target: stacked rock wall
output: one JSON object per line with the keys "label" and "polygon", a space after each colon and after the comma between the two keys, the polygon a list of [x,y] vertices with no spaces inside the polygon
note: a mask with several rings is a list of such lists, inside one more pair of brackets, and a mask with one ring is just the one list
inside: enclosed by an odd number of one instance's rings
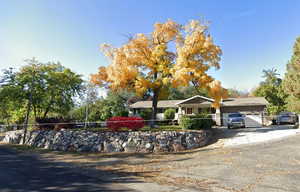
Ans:
{"label": "stacked rock wall", "polygon": [[[142,132],[98,132],[80,131],[63,130],[59,131],[33,131],[28,133],[25,144],[36,147],[60,151],[94,152],[169,152],[174,152],[201,147],[207,144],[212,134],[210,130],[190,131],[174,131]],[[14,144],[22,144],[23,130],[19,130],[17,131],[13,131],[7,132],[2,142]]]}

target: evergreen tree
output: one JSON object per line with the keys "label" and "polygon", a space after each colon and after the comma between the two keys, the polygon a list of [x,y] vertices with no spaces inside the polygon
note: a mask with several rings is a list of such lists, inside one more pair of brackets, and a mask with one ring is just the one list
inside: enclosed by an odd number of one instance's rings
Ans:
{"label": "evergreen tree", "polygon": [[285,75],[284,81],[283,83],[283,87],[287,94],[289,95],[287,99],[287,109],[290,111],[296,112],[300,112],[300,37],[298,37],[294,45],[292,59],[288,62],[287,67],[287,72]]}

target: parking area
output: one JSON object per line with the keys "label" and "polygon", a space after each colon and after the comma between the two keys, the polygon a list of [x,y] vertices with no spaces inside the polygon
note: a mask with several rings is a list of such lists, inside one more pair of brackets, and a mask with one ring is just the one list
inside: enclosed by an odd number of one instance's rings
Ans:
{"label": "parking area", "polygon": [[272,125],[274,126],[262,127],[247,128],[231,129],[226,128],[228,127],[223,127],[217,128],[217,137],[218,141],[217,144],[226,147],[248,144],[253,144],[263,142],[267,142],[273,140],[281,139],[285,137],[295,135],[300,133],[300,129],[295,129],[293,125]]}

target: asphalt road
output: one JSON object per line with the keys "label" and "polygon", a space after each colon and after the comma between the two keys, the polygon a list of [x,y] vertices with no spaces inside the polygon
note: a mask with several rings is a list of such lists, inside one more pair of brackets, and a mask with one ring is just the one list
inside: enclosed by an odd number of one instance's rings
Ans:
{"label": "asphalt road", "polygon": [[217,149],[203,149],[194,153],[187,154],[181,158],[185,157],[188,160],[174,164],[170,163],[169,166],[176,166],[181,168],[171,170],[163,173],[165,176],[177,178],[175,177],[189,178],[201,181],[205,181],[210,184],[207,191],[220,192],[218,191],[245,192],[300,192],[300,136],[297,135],[270,142],[252,145]]}
{"label": "asphalt road", "polygon": [[[72,168],[69,168],[58,163],[50,162],[39,159],[37,156],[20,154],[4,146],[0,146],[0,192],[27,192],[48,191],[46,192],[55,191],[68,191],[77,192],[81,191],[85,192],[112,191],[135,191],[127,188],[121,185],[99,179],[95,177],[90,177],[85,174],[80,174]],[[102,176],[105,177],[105,171]]]}
{"label": "asphalt road", "polygon": [[[152,166],[166,168],[170,168],[162,172],[157,178],[158,184],[154,185],[158,188],[153,190],[153,184],[148,184],[138,181],[133,181],[127,180],[131,175],[124,175],[116,181],[110,173],[104,171],[96,174],[101,176],[101,177],[80,172],[76,169],[57,162],[50,162],[35,155],[23,154],[17,153],[6,147],[0,145],[0,192],[48,191],[134,191],[133,189],[140,191],[177,191],[189,191],[236,192],[300,192],[300,135],[294,136],[275,141],[247,146],[243,146],[228,148],[220,148],[214,149],[212,145],[198,150],[185,152],[178,154],[167,154],[168,161],[163,161],[153,165],[145,163],[144,166]],[[180,182],[179,178],[190,179],[191,183]],[[168,181],[174,179],[172,183],[164,182],[164,187],[159,184],[167,178]],[[142,157],[138,159],[143,163]],[[243,131],[254,131],[251,129]]]}

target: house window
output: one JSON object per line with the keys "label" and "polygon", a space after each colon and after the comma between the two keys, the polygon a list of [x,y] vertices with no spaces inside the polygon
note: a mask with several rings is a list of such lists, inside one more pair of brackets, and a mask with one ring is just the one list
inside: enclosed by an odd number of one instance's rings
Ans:
{"label": "house window", "polygon": [[202,108],[198,108],[198,113],[202,113]]}
{"label": "house window", "polygon": [[176,113],[178,113],[178,108],[176,108]]}
{"label": "house window", "polygon": [[186,114],[192,114],[193,111],[192,108],[186,108]]}
{"label": "house window", "polygon": [[211,108],[211,112],[212,114],[216,113],[216,109],[215,108]]}

